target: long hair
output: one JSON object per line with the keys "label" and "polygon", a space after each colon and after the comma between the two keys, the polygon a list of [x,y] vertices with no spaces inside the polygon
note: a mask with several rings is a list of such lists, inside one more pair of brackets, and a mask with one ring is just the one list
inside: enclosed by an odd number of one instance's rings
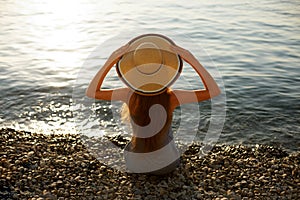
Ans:
{"label": "long hair", "polygon": [[[135,93],[132,93],[128,102],[123,105],[121,112],[121,117],[123,121],[130,122],[132,126],[133,136],[131,140],[131,147],[130,151],[139,152],[149,152],[157,150],[165,145],[166,137],[168,137],[168,132],[171,125],[172,119],[172,112],[170,108],[170,93],[168,88],[162,93],[157,95],[151,96],[146,96]],[[144,133],[138,127],[144,127],[150,124],[150,123],[155,126],[162,127],[156,134],[150,137],[136,137],[136,135],[140,135]],[[149,112],[150,108],[156,104],[162,106],[166,113],[166,115],[163,115],[159,112],[152,114],[150,120]],[[164,117],[167,119],[161,119]],[[164,124],[161,124],[163,120]]]}

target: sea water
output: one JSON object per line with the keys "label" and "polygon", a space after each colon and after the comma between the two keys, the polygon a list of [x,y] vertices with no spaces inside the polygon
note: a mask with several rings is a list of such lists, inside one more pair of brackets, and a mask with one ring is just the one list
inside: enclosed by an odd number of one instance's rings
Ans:
{"label": "sea water", "polygon": [[[180,1],[174,0],[160,1],[104,0],[100,1],[90,0],[67,1],[63,0],[25,0],[21,1],[7,0],[0,3],[0,79],[1,95],[0,117],[1,127],[8,127],[35,132],[50,133],[77,133],[75,116],[83,120],[90,111],[94,112],[94,117],[90,117],[84,124],[101,135],[107,133],[122,133],[117,116],[118,110],[117,105],[102,101],[92,102],[79,94],[84,92],[92,73],[84,76],[84,71],[97,71],[103,64],[113,49],[124,44],[124,40],[118,40],[118,34],[127,33],[126,37],[136,37],[140,30],[146,30],[153,33],[172,33],[174,42],[190,39],[194,42],[185,48],[200,47],[205,54],[194,52],[201,63],[212,63],[219,70],[226,95],[226,119],[219,139],[220,143],[268,144],[279,145],[290,151],[299,150],[300,140],[300,61],[300,1],[261,0],[248,1]],[[197,138],[193,135],[196,130],[186,130],[186,137],[201,140],[210,122],[210,100],[199,104],[200,111],[199,124],[196,128]],[[183,74],[188,85],[176,83],[173,87],[198,87],[195,72],[187,69]],[[174,114],[173,129],[180,125],[181,119],[193,120],[190,112],[184,113],[177,109]],[[116,87],[122,85],[112,70],[105,87]],[[113,44],[104,46],[98,57],[91,57],[92,52],[114,36]],[[74,90],[78,101],[91,103],[84,105],[74,102]],[[94,60],[90,66],[88,59]]]}

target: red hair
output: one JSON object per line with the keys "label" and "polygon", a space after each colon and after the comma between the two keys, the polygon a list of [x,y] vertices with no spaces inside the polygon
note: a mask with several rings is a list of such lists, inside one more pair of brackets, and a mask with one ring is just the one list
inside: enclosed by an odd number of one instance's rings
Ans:
{"label": "red hair", "polygon": [[[133,128],[132,131],[134,132],[131,141],[131,147],[130,151],[142,153],[149,152],[157,150],[161,148],[165,145],[166,137],[168,137],[168,132],[170,128],[172,120],[172,112],[170,106],[170,90],[166,89],[163,93],[157,95],[151,96],[146,96],[135,93],[135,92],[131,94],[129,101],[125,104],[123,106],[121,115],[123,120],[127,120],[137,125],[142,127],[147,126],[150,122],[158,125],[162,120],[166,122],[165,123],[159,132],[154,135],[150,137],[141,138],[134,135],[141,135],[144,133],[134,133],[140,130]],[[149,109],[156,104],[161,105],[165,110],[167,114],[167,119],[162,119],[163,116],[159,112],[154,114],[150,120],[149,113]]]}

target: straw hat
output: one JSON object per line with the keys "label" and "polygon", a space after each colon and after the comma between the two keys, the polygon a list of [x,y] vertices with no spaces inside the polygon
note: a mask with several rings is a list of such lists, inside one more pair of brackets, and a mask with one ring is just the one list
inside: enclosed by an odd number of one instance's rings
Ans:
{"label": "straw hat", "polygon": [[134,90],[138,93],[142,95],[154,95],[158,94],[162,92],[176,80],[180,73],[182,69],[182,61],[179,55],[170,49],[170,45],[174,45],[174,42],[168,38],[162,35],[154,34],[145,34],[147,35],[142,35],[135,38],[129,42],[129,50],[121,58],[117,63],[116,67],[118,75],[125,84]]}

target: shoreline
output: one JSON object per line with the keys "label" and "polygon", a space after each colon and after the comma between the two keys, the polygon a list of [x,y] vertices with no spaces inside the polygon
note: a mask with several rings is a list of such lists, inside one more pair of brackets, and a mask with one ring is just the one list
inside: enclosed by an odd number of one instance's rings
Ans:
{"label": "shoreline", "polygon": [[[288,153],[280,148],[264,145],[249,146],[239,145],[216,145],[204,157],[199,154],[200,146],[196,144],[190,145],[182,155],[180,166],[173,172],[164,176],[157,176],[141,174],[132,174],[120,171],[106,165],[96,158],[88,150],[78,135],[73,134],[53,135],[39,134],[9,129],[0,129],[1,134],[0,139],[1,144],[0,151],[1,159],[0,170],[1,174],[0,183],[0,199],[136,199],[251,199],[255,198],[272,199],[296,199],[300,197],[300,175],[299,170],[300,152]],[[122,147],[128,142],[120,136],[110,138],[110,141],[118,146]]]}

